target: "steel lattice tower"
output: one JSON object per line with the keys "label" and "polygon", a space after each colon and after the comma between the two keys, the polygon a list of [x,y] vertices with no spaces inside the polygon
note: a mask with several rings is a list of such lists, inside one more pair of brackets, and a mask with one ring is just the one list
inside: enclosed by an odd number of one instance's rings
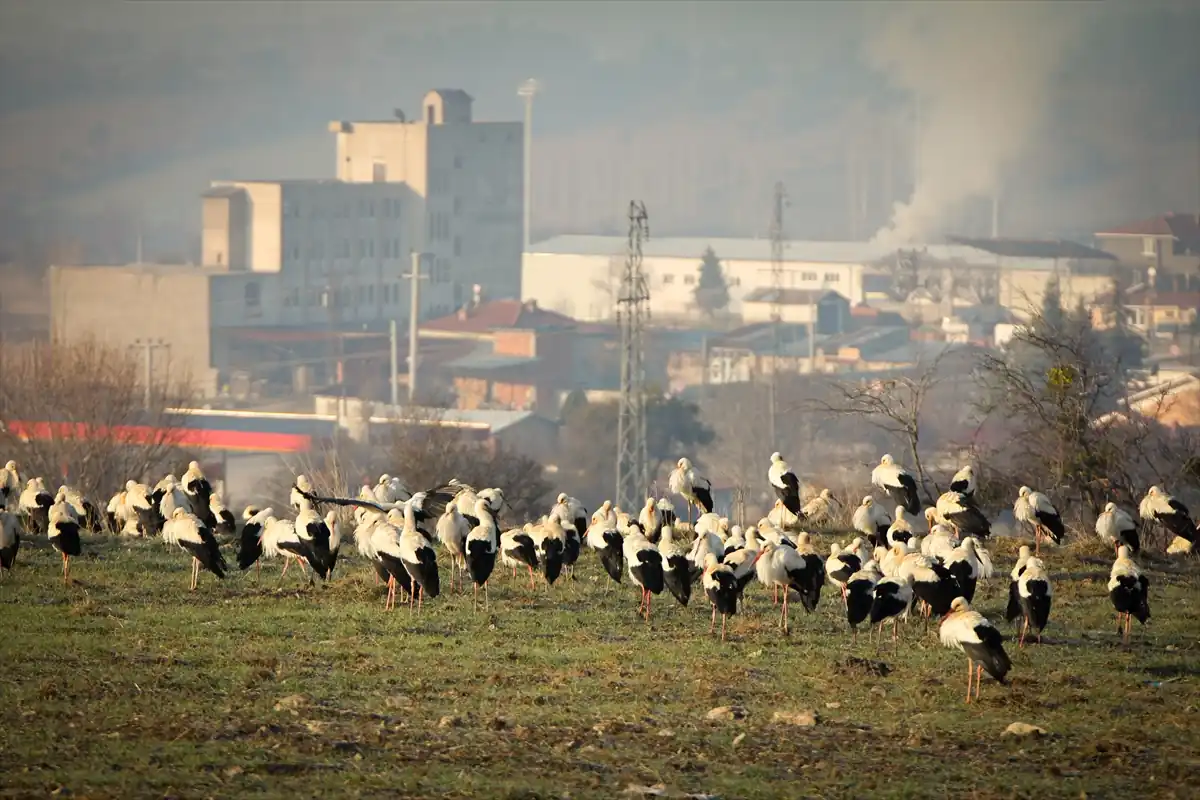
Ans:
{"label": "steel lattice tower", "polygon": [[776,399],[777,377],[781,363],[782,339],[782,315],[784,288],[784,247],[783,210],[787,202],[786,190],[782,182],[776,182],[774,189],[771,224],[770,225],[772,294],[771,318],[773,327],[774,355],[769,379],[768,410],[768,434],[770,443],[773,448],[776,442]]}
{"label": "steel lattice tower", "polygon": [[631,200],[628,213],[629,225],[627,252],[617,303],[617,320],[621,335],[620,409],[619,407],[616,488],[616,502],[622,509],[633,512],[640,508],[649,489],[650,481],[647,447],[647,426],[644,355],[644,327],[650,316],[648,283],[642,268],[643,263],[642,246],[649,239],[648,218],[644,203]]}

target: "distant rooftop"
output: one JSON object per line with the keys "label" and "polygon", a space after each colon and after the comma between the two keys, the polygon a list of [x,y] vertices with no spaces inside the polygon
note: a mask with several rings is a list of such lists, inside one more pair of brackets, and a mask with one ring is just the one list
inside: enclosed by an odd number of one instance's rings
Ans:
{"label": "distant rooftop", "polygon": [[829,290],[776,289],[772,287],[761,287],[751,291],[742,301],[746,303],[769,303],[783,305],[810,305],[827,301],[832,298],[845,299],[837,292]]}
{"label": "distant rooftop", "polygon": [[1047,259],[1097,259],[1115,261],[1116,257],[1104,251],[1073,242],[1061,240],[1033,240],[1002,238],[993,239],[973,238],[952,236],[948,238],[950,242],[963,245],[1004,257]]}
{"label": "distant rooftop", "polygon": [[421,331],[455,333],[484,333],[499,329],[523,329],[574,328],[578,324],[574,319],[554,311],[540,308],[535,301],[523,301],[512,299],[484,300],[477,305],[468,305],[456,312],[421,324]]}
{"label": "distant rooftop", "polygon": [[1149,219],[1108,228],[1095,234],[1097,236],[1171,236],[1182,241],[1189,242],[1200,240],[1200,214],[1194,214],[1178,212],[1172,212]]}
{"label": "distant rooftop", "polygon": [[[876,242],[844,241],[815,241],[796,240],[784,242],[784,259],[789,262],[834,263],[871,265],[895,257],[899,251],[916,251],[918,255],[946,262],[960,262],[973,265],[1027,268],[1044,268],[1054,260],[1033,256],[1024,257],[1018,262],[1004,261],[996,253],[962,243],[917,245],[898,247]],[[767,239],[735,238],[668,237],[652,239],[643,244],[643,255],[647,257],[686,258],[699,259],[710,246],[719,259],[741,261],[771,261],[771,242]],[[530,244],[528,254],[625,256],[628,238],[622,236],[583,235],[568,234],[557,236]]]}

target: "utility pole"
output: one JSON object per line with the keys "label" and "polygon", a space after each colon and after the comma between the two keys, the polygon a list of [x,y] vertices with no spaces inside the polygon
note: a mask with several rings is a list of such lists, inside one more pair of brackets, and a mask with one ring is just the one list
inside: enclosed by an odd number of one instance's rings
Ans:
{"label": "utility pole", "polygon": [[631,511],[641,506],[649,487],[650,481],[647,443],[646,394],[644,356],[644,327],[650,316],[648,284],[643,269],[643,243],[649,239],[648,217],[644,204],[639,201],[631,201],[628,214],[629,228],[626,259],[617,304],[617,321],[621,334],[620,404],[619,408],[616,486],[615,496],[620,507]]}
{"label": "utility pole", "polygon": [[397,322],[394,318],[389,321],[390,368],[390,399],[393,412],[395,411],[399,403],[398,398],[398,327]]}
{"label": "utility pole", "polygon": [[408,388],[408,401],[410,405],[415,405],[417,383],[420,300],[420,281],[429,277],[421,273],[421,268],[423,253],[413,252],[411,256],[411,271],[401,276],[410,280],[410,297],[409,344],[408,367],[409,371]]}
{"label": "utility pole", "polygon": [[[782,359],[782,318],[784,286],[784,270],[783,266],[784,252],[783,210],[788,201],[785,188],[782,182],[776,182],[774,190],[773,209],[770,227],[771,255],[771,271],[773,294],[771,310],[774,349],[768,391],[768,437],[773,447],[776,441],[777,393],[777,378]],[[812,334],[810,325],[810,340]]]}
{"label": "utility pole", "polygon": [[154,363],[153,362],[153,353],[155,349],[165,349],[169,352],[171,345],[160,339],[148,339],[144,341],[139,338],[129,345],[129,349],[141,349],[143,353],[143,403],[146,410],[151,408]]}
{"label": "utility pole", "polygon": [[338,442],[342,435],[343,423],[343,408],[345,404],[345,385],[342,365],[343,357],[343,339],[338,328],[338,315],[337,308],[341,298],[336,283],[330,278],[322,292],[321,301],[327,312],[328,330],[330,337],[329,368],[330,378],[337,381],[339,387],[336,416],[336,429],[333,442],[335,460],[338,456]]}
{"label": "utility pole", "polygon": [[541,87],[536,79],[530,78],[523,82],[518,89],[518,95],[524,99],[525,106],[524,127],[524,146],[523,159],[524,163],[523,222],[523,252],[527,252],[530,246],[531,232],[532,200],[532,141],[533,99]]}

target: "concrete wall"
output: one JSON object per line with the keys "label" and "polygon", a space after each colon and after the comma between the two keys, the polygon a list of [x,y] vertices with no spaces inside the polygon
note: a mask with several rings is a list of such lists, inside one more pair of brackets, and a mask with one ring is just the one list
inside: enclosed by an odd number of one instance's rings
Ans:
{"label": "concrete wall", "polygon": [[[624,256],[525,253],[522,268],[522,300],[537,300],[540,305],[586,322],[613,319],[624,262]],[[642,262],[649,284],[651,314],[661,318],[691,318],[697,315],[693,305],[701,258],[699,254],[694,258],[648,257]],[[790,261],[784,263],[783,283],[785,288],[835,291],[857,304],[863,301],[863,266],[859,264],[821,263]],[[754,290],[774,285],[770,261],[722,261],[731,300],[728,311],[735,314],[744,315],[743,299]]]}
{"label": "concrete wall", "polygon": [[[1200,269],[1200,255],[1175,255],[1174,250],[1175,243],[1173,237],[1167,236],[1152,237],[1134,236],[1096,236],[1097,247],[1117,257],[1123,264],[1146,267],[1153,265],[1162,272],[1191,274]],[[1147,254],[1150,249],[1154,251],[1154,255]]]}
{"label": "concrete wall", "polygon": [[211,367],[209,301],[210,272],[196,267],[143,265],[136,267],[52,267],[50,271],[51,318],[52,334],[56,340],[70,342],[91,337],[115,347],[130,347],[138,340],[159,340],[170,345],[169,349],[155,349],[152,355],[154,373],[158,379],[189,377],[196,391],[205,396],[213,396],[217,390],[217,372]]}
{"label": "concrete wall", "polygon": [[[1047,282],[1055,273],[1051,270],[1002,270],[999,275],[998,292],[998,304],[1008,308],[1022,320],[1029,320],[1031,315],[1040,309]],[[1112,290],[1112,278],[1106,275],[1073,275],[1065,270],[1059,272],[1060,290],[1064,308],[1071,309],[1081,300],[1087,305],[1102,295]]]}
{"label": "concrete wall", "polygon": [[235,194],[221,197],[205,197],[202,201],[202,264],[210,267],[231,270],[248,270],[249,207],[247,194],[240,191]]}

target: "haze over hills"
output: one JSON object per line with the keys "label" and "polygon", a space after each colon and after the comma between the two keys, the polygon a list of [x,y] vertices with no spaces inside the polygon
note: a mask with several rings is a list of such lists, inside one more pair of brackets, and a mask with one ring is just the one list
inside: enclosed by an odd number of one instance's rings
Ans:
{"label": "haze over hills", "polygon": [[[764,234],[772,183],[786,181],[791,199],[789,236],[866,237],[890,219],[891,200],[909,199],[914,151],[919,152],[925,192],[901,220],[900,239],[988,226],[988,193],[1001,186],[1005,234],[1077,234],[1105,222],[1197,207],[1200,193],[1200,50],[1193,45],[1200,14],[1187,3],[1096,4],[544,3],[148,3],[74,0],[60,3],[8,2],[0,10],[0,231],[13,237],[81,239],[91,260],[130,258],[139,218],[151,251],[188,252],[197,234],[199,192],[214,178],[332,176],[331,119],[387,118],[397,106],[413,112],[426,89],[452,85],[473,94],[478,118],[520,119],[517,83],[535,75],[546,87],[535,103],[535,229],[541,232],[620,230],[623,205],[634,195],[646,199],[657,234]],[[914,93],[921,95],[921,144],[912,142]],[[849,166],[858,173],[856,219],[851,213]]]}

